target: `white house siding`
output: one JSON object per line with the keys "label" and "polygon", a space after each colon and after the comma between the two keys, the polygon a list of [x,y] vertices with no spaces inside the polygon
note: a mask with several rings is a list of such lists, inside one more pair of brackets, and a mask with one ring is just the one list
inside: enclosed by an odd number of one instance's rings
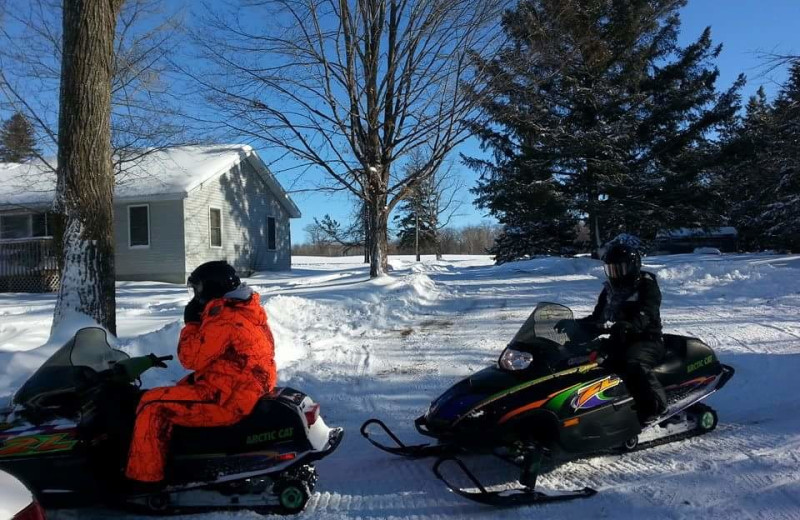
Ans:
{"label": "white house siding", "polygon": [[[168,200],[164,201],[117,202],[114,206],[114,226],[116,253],[116,270],[117,280],[138,280],[161,281],[176,283],[185,283],[186,264],[185,266],[183,200]],[[146,248],[129,248],[128,207],[132,205],[149,205],[150,246]]]}
{"label": "white house siding", "polygon": [[[291,248],[289,215],[249,162],[243,162],[224,174],[207,182],[190,192],[184,202],[185,218],[186,269],[189,273],[200,264],[213,260],[226,260],[242,272],[273,270],[286,270],[291,268]],[[222,209],[222,248],[213,248],[210,243],[209,211],[212,207]],[[276,221],[276,251],[267,250],[267,217],[274,217]]]}

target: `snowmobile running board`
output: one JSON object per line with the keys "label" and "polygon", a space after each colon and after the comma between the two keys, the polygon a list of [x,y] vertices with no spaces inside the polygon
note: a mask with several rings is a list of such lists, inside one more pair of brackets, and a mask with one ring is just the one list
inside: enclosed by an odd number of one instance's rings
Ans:
{"label": "snowmobile running board", "polygon": [[[598,493],[595,489],[587,487],[580,490],[550,494],[534,491],[536,474],[532,475],[534,485],[511,490],[493,491],[488,491],[478,479],[459,458],[451,456],[439,458],[435,463],[433,469],[435,476],[445,484],[452,492],[467,499],[483,504],[498,507],[511,507],[559,502],[591,497]],[[441,471],[441,466],[448,463],[454,463],[475,487],[478,491],[469,491],[454,485],[445,478]]]}
{"label": "snowmobile running board", "polygon": [[716,384],[713,388],[707,391],[701,391],[695,394],[691,393],[669,406],[667,412],[646,426],[643,431],[650,429],[657,425],[664,423],[674,416],[684,411],[703,400],[722,388],[733,376],[735,372],[734,368],[727,365],[722,365],[722,371]]}
{"label": "snowmobile running board", "polygon": [[[391,431],[385,423],[378,419],[372,419],[365,421],[362,425],[360,431],[363,437],[376,447],[386,452],[396,455],[414,459],[436,456],[442,456],[454,452],[454,446],[440,444],[438,445],[428,443],[413,445],[406,445]],[[392,439],[396,446],[389,446],[381,443],[370,437],[368,430],[371,425],[375,425],[382,430]]]}

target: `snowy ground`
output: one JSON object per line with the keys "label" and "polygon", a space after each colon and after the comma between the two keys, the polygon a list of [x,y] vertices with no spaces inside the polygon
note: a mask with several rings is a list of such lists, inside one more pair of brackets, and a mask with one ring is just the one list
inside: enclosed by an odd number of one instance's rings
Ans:
{"label": "snowy ground", "polygon": [[[794,385],[800,366],[800,257],[753,255],[682,255],[646,258],[646,267],[658,275],[664,295],[662,314],[667,331],[699,336],[715,348],[724,362],[734,366],[738,373],[726,388],[708,401],[720,412],[721,426],[710,435],[623,456],[596,457],[564,465],[540,479],[544,488],[596,487],[600,492],[596,497],[570,503],[500,511],[471,503],[448,492],[430,472],[430,461],[405,461],[373,449],[356,431],[368,417],[382,417],[408,439],[417,439],[411,423],[439,393],[456,380],[491,363],[538,301],[555,301],[571,306],[578,316],[589,312],[602,285],[601,265],[588,259],[543,259],[495,267],[484,257],[447,257],[446,261],[415,264],[407,257],[392,258],[392,276],[369,282],[366,269],[355,259],[295,258],[293,273],[271,273],[248,280],[260,292],[277,340],[280,383],[302,389],[320,402],[326,422],[348,429],[340,450],[318,464],[321,479],[304,515],[308,518],[578,518],[707,518],[766,519],[800,518],[800,405]],[[183,287],[157,283],[123,283],[118,286],[119,346],[133,353],[174,351],[187,292]],[[35,349],[46,340],[54,298],[48,295],[2,294],[0,298],[0,400],[12,392],[50,352],[50,347]],[[145,384],[154,385],[177,379],[182,371],[178,366],[148,375]],[[56,518],[107,518],[110,513],[101,511],[60,512]],[[491,459],[478,458],[467,461],[479,467]],[[249,512],[224,517],[259,518]]]}

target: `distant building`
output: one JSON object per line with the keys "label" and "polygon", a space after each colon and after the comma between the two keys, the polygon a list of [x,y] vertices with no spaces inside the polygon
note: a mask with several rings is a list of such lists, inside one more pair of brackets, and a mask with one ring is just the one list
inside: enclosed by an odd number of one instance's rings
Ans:
{"label": "distant building", "polygon": [[714,248],[722,252],[738,252],[738,231],[733,227],[722,227],[714,229],[705,230],[698,228],[682,228],[659,232],[651,250],[651,254],[670,254],[691,253],[698,248]]}
{"label": "distant building", "polygon": [[[203,262],[224,259],[243,272],[291,269],[290,218],[299,218],[301,213],[253,149],[243,144],[175,147],[151,152],[127,164],[117,173],[114,197],[114,225],[117,280],[143,280],[185,283],[188,273]],[[0,163],[0,291],[51,290],[58,275],[48,210],[54,200],[55,174],[41,162],[24,163]]]}

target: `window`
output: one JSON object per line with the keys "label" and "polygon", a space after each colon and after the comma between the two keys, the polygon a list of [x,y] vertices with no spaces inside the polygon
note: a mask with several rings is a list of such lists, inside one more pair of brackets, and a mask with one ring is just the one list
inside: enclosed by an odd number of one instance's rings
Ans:
{"label": "window", "polygon": [[52,220],[53,216],[51,213],[40,213],[31,215],[32,223],[32,237],[51,237],[53,234],[53,224]]}
{"label": "window", "polygon": [[15,239],[28,238],[31,236],[30,225],[30,214],[22,214],[20,215],[3,215],[0,221],[0,236],[4,239]]}
{"label": "window", "polygon": [[35,214],[18,214],[4,215],[0,216],[0,239],[12,240],[14,239],[37,238],[48,238],[52,236],[52,215],[49,213],[39,213]]}
{"label": "window", "polygon": [[273,217],[267,217],[267,250],[276,250],[276,219]]}
{"label": "window", "polygon": [[222,248],[222,221],[221,210],[217,208],[210,208],[209,217],[210,247],[215,248]]}
{"label": "window", "polygon": [[129,228],[129,248],[144,248],[149,247],[150,243],[149,222],[149,205],[140,205],[138,206],[128,206]]}

